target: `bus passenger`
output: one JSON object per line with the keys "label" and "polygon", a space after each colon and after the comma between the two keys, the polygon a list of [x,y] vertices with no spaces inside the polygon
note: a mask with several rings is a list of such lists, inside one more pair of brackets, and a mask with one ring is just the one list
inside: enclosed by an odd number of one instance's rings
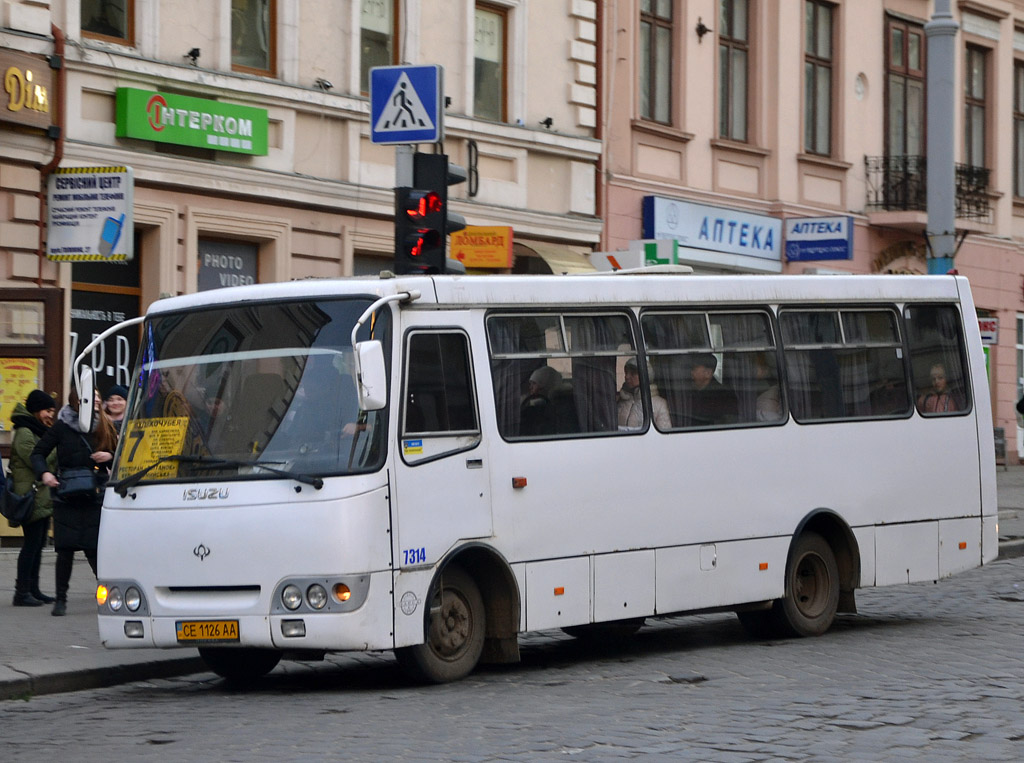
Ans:
{"label": "bus passenger", "polygon": [[693,385],[689,395],[690,426],[711,426],[734,422],[738,413],[738,402],[735,392],[721,384],[714,376],[717,366],[717,357],[711,353],[700,353],[691,358],[691,378]]}
{"label": "bus passenger", "polygon": [[953,393],[948,386],[945,368],[943,364],[937,363],[930,368],[931,389],[919,397],[917,403],[918,410],[922,413],[942,413],[959,411],[960,407]]}
{"label": "bus passenger", "polygon": [[[619,430],[635,430],[643,427],[644,417],[640,379],[637,362],[633,357],[626,361],[624,368],[624,383],[616,395]],[[667,402],[657,393],[657,388],[652,386],[651,391],[652,414],[656,427],[663,431],[671,429],[671,424]]]}
{"label": "bus passenger", "polygon": [[531,373],[528,384],[528,391],[521,403],[520,412],[520,433],[528,437],[555,433],[555,416],[551,401],[553,394],[562,382],[561,374],[555,369],[547,365],[542,365]]}
{"label": "bus passenger", "polygon": [[758,353],[755,359],[755,370],[757,379],[760,383],[769,385],[757,396],[755,404],[756,421],[763,422],[779,421],[782,417],[782,405],[780,388],[775,377],[775,372],[764,353]]}

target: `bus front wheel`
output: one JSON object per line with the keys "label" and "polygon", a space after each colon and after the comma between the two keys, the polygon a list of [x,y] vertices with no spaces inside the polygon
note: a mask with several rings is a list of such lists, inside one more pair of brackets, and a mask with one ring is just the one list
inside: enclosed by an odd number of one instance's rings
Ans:
{"label": "bus front wheel", "polygon": [[202,647],[198,650],[201,657],[211,671],[230,682],[237,683],[250,682],[265,675],[275,668],[281,659],[281,653],[275,650],[254,648],[232,648]]}
{"label": "bus front wheel", "polygon": [[442,573],[437,588],[430,602],[430,619],[425,644],[396,649],[395,654],[402,668],[414,678],[435,683],[443,683],[458,680],[469,674],[476,666],[483,648],[485,632],[485,613],[483,600],[476,582],[460,567],[450,564]]}

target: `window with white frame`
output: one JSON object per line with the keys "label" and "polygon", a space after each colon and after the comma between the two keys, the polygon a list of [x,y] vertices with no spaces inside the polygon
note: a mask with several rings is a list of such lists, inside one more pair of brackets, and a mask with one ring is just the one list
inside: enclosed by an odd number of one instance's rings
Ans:
{"label": "window with white frame", "polygon": [[397,26],[398,18],[398,0],[361,0],[360,23],[360,89],[362,93],[369,93],[369,71],[374,67],[398,64]]}
{"label": "window with white frame", "polygon": [[475,9],[474,54],[474,115],[479,118],[497,121],[506,121],[507,105],[507,62],[508,16],[507,8],[478,3]]}

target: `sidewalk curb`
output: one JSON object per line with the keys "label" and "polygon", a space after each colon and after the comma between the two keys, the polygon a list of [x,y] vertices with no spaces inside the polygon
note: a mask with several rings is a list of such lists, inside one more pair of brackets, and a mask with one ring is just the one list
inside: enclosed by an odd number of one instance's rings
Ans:
{"label": "sidewalk curb", "polygon": [[997,559],[1005,559],[1016,558],[1024,556],[1024,539],[1015,539],[1008,541],[1000,542],[998,548],[999,551]]}
{"label": "sidewalk curb", "polygon": [[167,678],[209,671],[201,658],[195,656],[176,659],[166,659],[137,663],[31,675],[9,681],[0,681],[0,701],[15,699],[29,699],[34,696],[38,696],[114,686],[132,682],[160,678]]}

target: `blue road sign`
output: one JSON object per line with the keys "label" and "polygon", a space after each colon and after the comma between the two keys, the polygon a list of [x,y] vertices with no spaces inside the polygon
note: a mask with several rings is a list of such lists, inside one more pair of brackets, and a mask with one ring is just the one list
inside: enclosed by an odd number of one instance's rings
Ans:
{"label": "blue road sign", "polygon": [[442,108],[443,86],[443,69],[438,65],[398,66],[375,67],[370,70],[371,130],[371,141],[376,144],[403,144],[440,142],[443,138],[443,112]]}

